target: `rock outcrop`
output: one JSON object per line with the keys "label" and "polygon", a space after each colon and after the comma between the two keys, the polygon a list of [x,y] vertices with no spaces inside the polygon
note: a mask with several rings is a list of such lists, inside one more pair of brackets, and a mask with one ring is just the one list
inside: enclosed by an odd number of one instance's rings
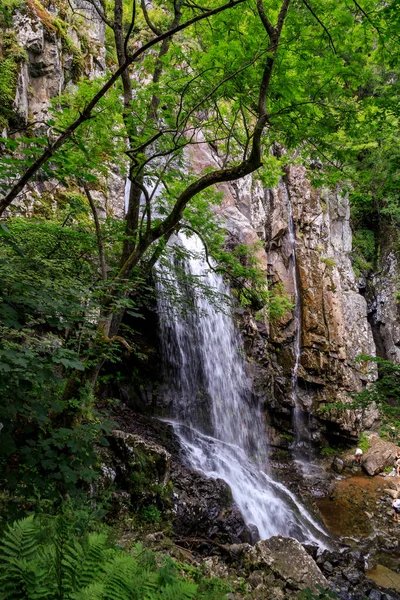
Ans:
{"label": "rock outcrop", "polygon": [[[26,53],[25,60],[21,61],[14,104],[11,130],[23,131],[23,128],[29,126],[30,130],[40,135],[47,135],[49,129],[45,121],[51,118],[50,109],[53,100],[72,85],[80,74],[92,78],[104,75],[106,71],[105,23],[100,19],[92,3],[82,0],[72,0],[62,12],[64,19],[60,27],[60,7],[58,3],[47,3],[45,7],[33,1],[27,1],[23,7],[14,13],[12,30],[16,33],[16,42]],[[117,167],[110,169],[100,190],[93,190],[92,196],[101,206],[100,216],[112,216],[123,219],[124,208],[125,182]],[[42,202],[52,203],[57,186],[54,181],[39,181],[28,186],[18,200],[18,211],[32,213],[36,208],[40,211]]]}
{"label": "rock outcrop", "polygon": [[205,550],[213,540],[219,543],[251,543],[259,539],[258,532],[250,530],[239,510],[233,501],[231,491],[228,485],[220,479],[210,479],[187,466],[178,440],[171,426],[165,423],[136,414],[126,408],[117,410],[116,419],[122,429],[115,430],[108,438],[109,447],[102,451],[103,463],[100,485],[112,488],[114,517],[123,512],[137,512],[146,507],[153,506],[163,511],[171,522],[174,535],[178,538],[203,538]]}
{"label": "rock outcrop", "polygon": [[[380,420],[376,410],[360,412],[352,410],[320,412],[325,405],[349,403],[349,394],[363,389],[377,374],[369,374],[374,365],[354,360],[361,354],[376,356],[375,344],[367,313],[367,302],[359,292],[358,280],[354,274],[351,261],[352,239],[348,198],[338,190],[313,189],[304,167],[290,166],[276,188],[264,189],[260,183],[249,176],[238,182],[218,186],[224,197],[218,211],[230,235],[229,243],[245,243],[257,247],[257,256],[271,290],[279,286],[294,300],[298,296],[300,319],[300,359],[296,395],[297,409],[308,415],[307,425],[311,430],[311,442],[326,442],[339,435],[355,439],[362,428],[372,427]],[[293,414],[292,374],[295,362],[294,350],[297,324],[292,311],[272,326],[248,313],[241,320],[247,351],[255,362],[249,367],[259,396],[269,407],[272,426],[270,441],[283,445],[276,432],[292,428]],[[208,147],[200,144],[193,152],[192,160],[199,173],[207,167],[219,165],[219,157]],[[295,245],[291,243],[289,227],[290,213],[293,218]],[[296,278],[293,271],[293,249],[295,253]]]}
{"label": "rock outcrop", "polygon": [[386,467],[394,465],[396,454],[400,449],[394,444],[381,439],[377,437],[372,437],[370,440],[370,447],[365,454],[363,458],[363,468],[367,473],[368,475],[373,476],[383,471]]}
{"label": "rock outcrop", "polygon": [[399,287],[400,267],[398,256],[398,230],[389,221],[383,221],[380,230],[377,234],[379,241],[379,257],[376,268],[369,276],[365,283],[365,293],[368,303],[369,320],[373,331],[378,355],[396,363],[400,363],[400,328],[398,291]]}

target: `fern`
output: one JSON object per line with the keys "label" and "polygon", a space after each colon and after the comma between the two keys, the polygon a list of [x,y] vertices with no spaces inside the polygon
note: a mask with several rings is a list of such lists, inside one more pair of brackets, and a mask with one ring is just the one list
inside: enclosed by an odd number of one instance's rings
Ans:
{"label": "fern", "polygon": [[15,523],[12,527],[9,527],[4,536],[0,550],[0,600],[16,600],[28,598],[35,600],[41,596],[36,595],[40,592],[43,598],[48,596],[46,590],[41,588],[47,572],[39,566],[35,561],[37,550],[38,531],[32,516]]}
{"label": "fern", "polygon": [[197,593],[198,585],[184,581],[177,581],[162,588],[162,590],[157,591],[155,595],[151,597],[151,600],[191,600],[198,597]]}
{"label": "fern", "polygon": [[[197,585],[182,578],[174,562],[168,557],[160,567],[156,555],[139,544],[134,547],[132,554],[107,545],[107,535],[94,533],[78,538],[73,527],[63,515],[54,519],[51,536],[41,536],[39,525],[32,516],[12,524],[6,532],[0,542],[0,600],[189,600],[199,597]],[[212,598],[223,598],[221,594]]]}
{"label": "fern", "polygon": [[77,575],[76,578],[78,589],[90,586],[92,584],[94,577],[98,577],[104,571],[103,564],[105,560],[105,549],[107,540],[107,536],[105,534],[93,533],[89,535],[82,548],[82,558],[79,563],[75,563],[74,567]]}
{"label": "fern", "polygon": [[37,550],[37,543],[38,531],[32,515],[22,520],[16,522],[13,526],[8,528],[2,541],[2,546],[0,552],[0,562],[1,564],[11,558],[20,559],[28,561],[33,558]]}

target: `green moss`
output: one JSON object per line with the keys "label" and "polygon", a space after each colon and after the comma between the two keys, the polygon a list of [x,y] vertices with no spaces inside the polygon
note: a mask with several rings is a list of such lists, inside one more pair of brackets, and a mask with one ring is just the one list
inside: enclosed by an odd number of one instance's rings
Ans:
{"label": "green moss", "polygon": [[336,263],[335,262],[332,258],[326,257],[320,257],[320,261],[322,262],[326,265],[327,269],[331,271],[332,270],[336,267]]}
{"label": "green moss", "polygon": [[[84,69],[84,57],[81,51],[68,35],[68,28],[73,27],[77,30],[78,36],[80,40],[83,48],[88,48],[87,38],[72,24],[59,17],[53,17],[43,5],[37,0],[27,0],[29,6],[36,14],[40,19],[45,29],[51,33],[56,33],[61,39],[63,51],[68,54],[72,55],[72,63],[70,71],[70,78],[75,83],[83,73]],[[87,44],[81,42],[85,38]]]}
{"label": "green moss", "polygon": [[13,32],[7,31],[0,34],[0,130],[7,126],[10,119],[13,115],[13,103],[15,98],[19,71],[21,61],[25,58],[25,52],[18,44],[16,34]]}
{"label": "green moss", "polygon": [[4,28],[5,27],[10,27],[12,24],[12,16],[16,9],[22,8],[23,4],[22,0],[1,0],[0,5],[0,27]]}
{"label": "green moss", "polygon": [[338,453],[338,449],[334,447],[324,446],[326,447],[322,447],[320,452],[322,456],[329,457],[336,455]]}

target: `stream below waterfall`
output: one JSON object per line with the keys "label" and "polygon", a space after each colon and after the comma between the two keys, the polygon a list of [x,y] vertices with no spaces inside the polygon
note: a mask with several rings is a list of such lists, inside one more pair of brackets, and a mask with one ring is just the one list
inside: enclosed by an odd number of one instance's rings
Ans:
{"label": "stream below waterfall", "polygon": [[[170,243],[181,251],[169,269],[165,267],[157,281],[160,343],[163,356],[165,378],[171,391],[172,402],[170,420],[192,467],[210,477],[223,479],[229,484],[234,499],[249,526],[257,527],[260,537],[265,538],[278,534],[294,537],[303,543],[310,543],[325,547],[329,544],[329,537],[323,527],[302,504],[291,491],[270,476],[268,461],[268,446],[264,416],[261,408],[252,393],[251,382],[247,375],[242,345],[231,314],[230,301],[220,311],[202,290],[181,282],[176,273],[176,269],[213,290],[219,298],[231,299],[229,291],[220,275],[216,274],[204,259],[204,248],[197,236],[187,237],[181,234]],[[175,289],[175,298],[183,297],[192,308],[184,313],[177,311],[171,299],[171,290]]]}

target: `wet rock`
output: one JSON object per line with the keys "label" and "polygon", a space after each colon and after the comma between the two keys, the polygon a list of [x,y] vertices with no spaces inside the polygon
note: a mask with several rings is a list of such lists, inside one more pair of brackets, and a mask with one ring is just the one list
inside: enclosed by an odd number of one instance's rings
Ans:
{"label": "wet rock", "polygon": [[207,479],[204,475],[182,465],[174,463],[171,476],[174,488],[173,497],[173,527],[176,534],[186,538],[194,537],[196,538],[203,537],[210,540],[217,540],[221,543],[251,543],[252,536],[239,510],[233,502],[230,488],[222,479]]}
{"label": "wet rock", "polygon": [[108,439],[111,448],[116,458],[116,466],[117,478],[123,477],[128,478],[130,469],[135,470],[147,471],[153,483],[163,486],[167,485],[170,477],[171,455],[161,446],[143,438],[138,435],[118,430],[114,430],[112,434]]}
{"label": "wet rock", "polygon": [[399,495],[399,493],[397,490],[391,489],[386,489],[388,488],[384,489],[384,492],[392,498],[395,499],[397,499]]}
{"label": "wet rock", "polygon": [[322,568],[324,572],[328,574],[332,574],[334,570],[334,568],[332,564],[328,561],[327,561],[322,565],[324,566]]}
{"label": "wet rock", "polygon": [[332,463],[332,469],[336,472],[340,474],[343,472],[344,468],[344,462],[341,458],[337,457],[335,457]]}
{"label": "wet rock", "polygon": [[396,456],[396,452],[400,450],[395,444],[383,440],[377,437],[373,437],[370,442],[371,446],[364,455],[362,468],[371,476],[377,475],[387,467],[392,465]]}
{"label": "wet rock", "polygon": [[360,571],[353,567],[349,567],[347,568],[342,570],[342,573],[344,577],[354,585],[361,582],[364,578],[364,572]]}

